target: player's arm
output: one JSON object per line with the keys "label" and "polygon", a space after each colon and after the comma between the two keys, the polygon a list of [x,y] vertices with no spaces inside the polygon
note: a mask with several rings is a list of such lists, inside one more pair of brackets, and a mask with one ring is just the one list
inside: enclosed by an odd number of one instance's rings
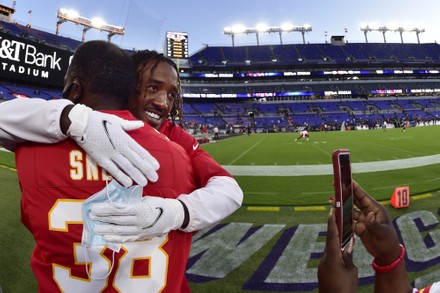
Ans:
{"label": "player's arm", "polygon": [[[238,208],[241,204],[242,192],[235,180],[226,176],[212,177],[206,186],[186,195],[182,195],[177,199],[163,198],[155,196],[144,196],[139,204],[120,204],[116,205],[109,203],[98,203],[91,206],[89,217],[93,220],[105,223],[95,227],[94,232],[104,237],[106,241],[120,243],[143,240],[164,235],[173,230],[181,230],[185,232],[191,232],[200,230],[225,218]],[[232,198],[229,194],[241,194],[240,201],[236,196]]]}
{"label": "player's arm", "polygon": [[243,192],[236,181],[232,177],[226,176],[215,176],[210,178],[206,186],[198,189],[189,194],[183,194],[177,198],[184,203],[188,210],[189,217],[187,226],[180,229],[186,232],[191,232],[200,230],[218,222],[229,216],[241,206],[243,199]]}
{"label": "player's arm", "polygon": [[[167,199],[150,196],[144,196],[140,205],[127,205],[122,208],[119,204],[117,209],[112,208],[110,204],[97,204],[91,208],[91,217],[95,220],[108,223],[94,231],[103,236],[107,241],[123,242],[147,239],[179,229],[185,232],[194,232],[205,228],[222,220],[233,213],[241,206],[243,198],[243,192],[237,183],[226,170],[204,151],[200,147],[196,141],[188,134],[191,139],[185,138],[184,142],[191,142],[186,146],[172,135],[170,139],[184,146],[190,155],[194,171],[194,175],[198,186],[203,186],[188,194],[182,194],[177,199]],[[153,223],[148,220],[150,210],[163,210],[163,215],[160,220]],[[171,203],[173,208],[168,208]]]}
{"label": "player's arm", "polygon": [[70,137],[81,147],[85,150],[94,161],[106,170],[123,185],[127,187],[133,184],[133,181],[140,185],[145,186],[148,180],[157,181],[157,171],[159,164],[150,154],[129,136],[126,131],[133,130],[143,126],[143,121],[128,121],[112,115],[98,112],[80,104],[74,105],[69,100],[58,100],[48,101],[35,98],[30,99],[16,99],[0,104],[0,144],[13,151],[18,144],[27,141],[42,143],[55,143]]}
{"label": "player's arm", "polygon": [[181,229],[186,232],[191,232],[200,230],[218,222],[230,215],[242,205],[243,197],[243,191],[233,177],[216,161],[205,151],[201,149],[195,138],[178,126],[174,127],[181,131],[174,131],[174,135],[170,135],[170,139],[182,146],[187,152],[190,157],[194,172],[195,180],[196,184],[199,188],[189,194],[184,194],[178,197],[186,206],[189,212],[189,225]]}
{"label": "player's arm", "polygon": [[105,223],[96,227],[94,232],[104,237],[107,241],[121,243],[148,239],[164,235],[172,230],[180,230],[186,232],[193,232],[203,229],[224,219],[241,206],[243,193],[234,179],[227,176],[219,176],[211,178],[206,186],[198,189],[189,194],[182,194],[177,199],[163,198],[155,196],[144,196],[141,202],[136,204],[123,204],[99,203],[92,205],[89,216],[93,220]]}
{"label": "player's arm", "polygon": [[65,107],[73,103],[68,100],[56,100],[48,101],[36,98],[28,99],[17,98],[12,100],[0,103],[0,145],[12,151],[16,148],[17,144],[28,141],[43,143],[54,143],[64,140],[67,136],[61,131],[59,122],[61,113]]}

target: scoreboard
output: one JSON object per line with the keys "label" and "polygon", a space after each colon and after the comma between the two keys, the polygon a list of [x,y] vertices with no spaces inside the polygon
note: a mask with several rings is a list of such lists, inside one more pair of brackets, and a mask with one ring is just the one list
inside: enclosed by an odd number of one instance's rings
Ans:
{"label": "scoreboard", "polygon": [[167,49],[166,47],[168,57],[173,58],[179,59],[182,58],[187,58],[189,57],[188,48],[188,35],[187,33],[177,32],[167,32],[166,35]]}

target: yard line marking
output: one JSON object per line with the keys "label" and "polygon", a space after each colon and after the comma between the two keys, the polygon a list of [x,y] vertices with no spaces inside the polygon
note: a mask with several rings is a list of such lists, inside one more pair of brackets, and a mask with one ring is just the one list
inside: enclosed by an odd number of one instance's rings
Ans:
{"label": "yard line marking", "polygon": [[[280,212],[281,208],[282,207],[272,206],[249,206],[246,208],[248,212],[249,211],[271,212]],[[298,212],[317,211],[322,211],[327,210],[326,206],[319,205],[317,206],[294,206],[292,207],[294,211]],[[411,195],[411,199],[416,200],[424,199],[433,196],[432,193],[425,193],[427,194],[423,194],[412,196]],[[383,200],[378,202],[381,204],[384,205],[390,205],[390,200]]]}
{"label": "yard line marking", "polygon": [[432,194],[430,193],[426,193],[428,194],[424,194],[412,196],[411,195],[411,199],[415,200],[422,199],[430,197],[432,197]]}
{"label": "yard line marking", "polygon": [[246,210],[251,211],[263,211],[278,212],[280,211],[280,207],[262,207],[250,206],[246,208],[248,209]]}
{"label": "yard line marking", "polygon": [[320,148],[317,146],[313,144],[312,143],[312,147],[313,147],[323,153],[329,157],[331,157],[331,154],[330,153],[326,151],[321,148]]}
{"label": "yard line marking", "polygon": [[12,168],[8,166],[2,165],[0,163],[0,168],[2,168],[10,170],[15,172],[18,171],[14,168]]}
{"label": "yard line marking", "polygon": [[294,211],[322,211],[326,210],[326,207],[324,206],[301,206],[299,207],[293,207]]}
{"label": "yard line marking", "polygon": [[265,140],[265,139],[269,137],[270,136],[264,136],[262,139],[253,145],[247,150],[245,151],[241,154],[235,159],[228,164],[228,165],[232,165],[233,164],[238,160],[245,155],[259,144]]}

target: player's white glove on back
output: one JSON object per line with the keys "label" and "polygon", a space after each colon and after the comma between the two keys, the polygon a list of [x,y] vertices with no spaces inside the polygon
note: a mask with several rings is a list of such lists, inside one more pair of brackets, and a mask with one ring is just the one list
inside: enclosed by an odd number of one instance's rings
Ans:
{"label": "player's white glove on back", "polygon": [[97,112],[83,105],[77,104],[71,110],[68,116],[71,121],[71,125],[67,131],[67,135],[74,139],[80,147],[84,149],[95,162],[104,169],[125,187],[130,187],[133,183],[132,179],[141,186],[145,186],[149,180],[153,182],[157,181],[158,177],[157,171],[159,168],[159,164],[155,158],[151,155],[125,132],[139,128],[143,126],[143,121],[131,121],[125,120],[114,115]]}
{"label": "player's white glove on back", "polygon": [[96,225],[95,229],[95,233],[103,236],[106,241],[119,243],[150,239],[162,236],[173,230],[179,229],[182,225],[185,219],[185,212],[183,204],[178,199],[169,199],[153,196],[145,196],[140,203],[135,204],[103,203],[98,203],[90,206],[90,219],[104,222],[109,224]]}

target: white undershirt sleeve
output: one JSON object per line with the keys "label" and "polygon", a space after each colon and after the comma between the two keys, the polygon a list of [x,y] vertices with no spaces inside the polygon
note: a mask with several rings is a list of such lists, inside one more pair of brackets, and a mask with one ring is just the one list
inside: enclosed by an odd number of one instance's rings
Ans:
{"label": "white undershirt sleeve", "polygon": [[43,143],[53,143],[61,141],[68,137],[61,132],[60,125],[60,118],[62,110],[68,105],[73,103],[69,100],[47,100],[36,98],[17,98],[12,100],[0,103],[0,146],[13,151],[20,142],[29,141]]}
{"label": "white undershirt sleeve", "polygon": [[190,217],[189,225],[181,231],[188,232],[192,232],[200,230],[220,221],[230,215],[241,206],[243,199],[243,192],[236,181],[232,178],[227,176],[215,176],[210,178],[206,186],[198,189],[189,194],[184,194],[179,196],[178,199],[182,201],[187,206]]}

